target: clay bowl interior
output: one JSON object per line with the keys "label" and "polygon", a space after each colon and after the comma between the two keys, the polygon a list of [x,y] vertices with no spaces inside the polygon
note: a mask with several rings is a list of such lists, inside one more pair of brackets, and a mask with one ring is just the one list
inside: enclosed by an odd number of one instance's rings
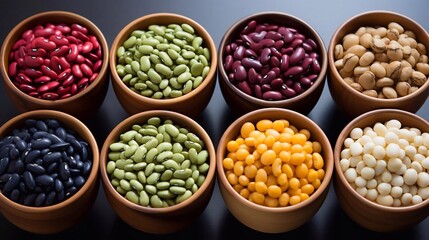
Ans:
{"label": "clay bowl interior", "polygon": [[[334,166],[333,161],[333,152],[329,141],[322,129],[310,119],[300,113],[286,109],[274,108],[266,108],[252,111],[242,116],[233,122],[224,132],[219,142],[217,149],[217,158],[216,160],[218,185],[223,199],[227,207],[234,217],[243,224],[252,229],[266,233],[280,233],[290,231],[301,226],[311,219],[316,213],[323,203],[329,190],[333,170]],[[242,124],[249,121],[255,123],[262,119],[269,119],[271,120],[284,119],[288,120],[290,124],[300,129],[307,128],[311,133],[310,141],[319,141],[322,146],[322,156],[325,162],[324,169],[326,173],[324,178],[319,188],[307,199],[295,205],[289,205],[285,207],[268,207],[256,204],[238,194],[227,180],[224,168],[222,162],[228,153],[226,147],[229,140],[236,139],[240,134],[240,128]]]}
{"label": "clay bowl interior", "polygon": [[[182,15],[171,13],[155,13],[140,17],[131,22],[122,29],[117,35],[111,47],[111,52],[109,57],[113,88],[118,99],[123,108],[131,115],[144,111],[158,109],[175,111],[190,116],[198,116],[205,108],[208,104],[212,96],[215,86],[217,76],[216,65],[217,60],[216,49],[214,42],[209,33],[199,23],[194,20]],[[178,24],[185,23],[190,24],[194,29],[196,34],[203,38],[203,45],[209,49],[211,55],[210,64],[210,71],[204,79],[200,86],[194,89],[190,92],[180,97],[167,99],[156,99],[144,96],[134,92],[127,86],[123,83],[116,70],[117,60],[117,50],[130,35],[135,30],[146,30],[151,25],[156,24],[165,26],[173,23]]]}
{"label": "clay bowl interior", "polygon": [[[277,12],[260,12],[242,18],[230,26],[224,34],[218,48],[218,71],[219,83],[222,94],[226,102],[233,111],[242,114],[258,109],[268,107],[277,107],[284,108],[296,111],[306,115],[312,110],[317,103],[323,90],[326,77],[327,65],[327,58],[325,46],[323,40],[315,29],[305,21],[287,13]],[[226,55],[225,50],[225,46],[234,41],[235,39],[240,38],[240,34],[243,29],[251,20],[255,20],[259,23],[270,23],[282,26],[294,28],[306,36],[311,38],[316,42],[318,46],[319,62],[321,67],[321,71],[311,87],[302,93],[294,97],[289,99],[273,101],[265,100],[246,94],[231,83],[225,70],[224,66],[224,62]]]}
{"label": "clay bowl interior", "polygon": [[[59,11],[43,12],[30,16],[22,21],[13,28],[6,37],[1,48],[1,64],[0,69],[2,74],[4,86],[13,104],[22,112],[39,109],[49,109],[61,111],[68,113],[81,119],[87,119],[95,113],[99,108],[104,100],[108,88],[109,82],[107,78],[108,64],[108,56],[109,52],[107,42],[103,34],[97,26],[89,20],[84,17],[71,12]],[[103,63],[98,76],[86,89],[77,94],[65,99],[51,100],[40,99],[27,95],[14,85],[9,77],[8,71],[9,61],[9,54],[14,43],[21,38],[22,33],[40,24],[45,24],[48,23],[61,23],[70,24],[77,23],[87,28],[90,34],[96,36],[102,49],[102,59]]]}
{"label": "clay bowl interior", "polygon": [[396,22],[402,25],[404,29],[413,31],[415,33],[417,42],[423,43],[428,49],[429,45],[429,36],[424,28],[412,19],[398,13],[386,11],[371,11],[364,12],[347,19],[344,23],[339,26],[332,36],[328,49],[328,84],[331,95],[334,101],[338,106],[342,112],[352,118],[369,111],[382,108],[389,108],[400,109],[415,113],[419,110],[426,100],[429,93],[429,82],[427,81],[415,92],[406,96],[394,99],[380,99],[367,96],[356,91],[346,84],[338,72],[334,64],[334,49],[336,44],[341,42],[343,37],[349,33],[355,32],[359,27],[372,26],[386,26],[391,22]]}
{"label": "clay bowl interior", "polygon": [[340,154],[343,148],[343,144],[346,137],[348,137],[352,129],[356,127],[363,128],[370,126],[373,127],[375,123],[379,122],[384,123],[389,120],[394,119],[398,120],[402,123],[402,127],[414,127],[419,129],[423,132],[429,132],[429,125],[426,120],[412,113],[403,110],[395,109],[377,109],[359,116],[344,127],[336,142],[334,150],[334,156],[335,166],[333,182],[336,195],[342,208],[349,217],[358,224],[367,229],[380,232],[389,232],[400,231],[410,227],[424,220],[428,215],[429,201],[427,200],[415,205],[399,207],[390,207],[381,205],[377,203],[373,202],[358,194],[356,190],[348,183],[340,166]]}
{"label": "clay bowl interior", "polygon": [[55,119],[61,122],[63,126],[75,131],[75,133],[87,142],[91,149],[93,162],[91,171],[85,184],[71,197],[62,202],[50,206],[38,207],[31,207],[16,203],[0,193],[0,210],[3,216],[14,225],[28,232],[39,234],[50,234],[59,233],[68,229],[79,223],[80,220],[84,218],[94,202],[97,196],[99,187],[99,151],[96,140],[88,128],[82,122],[68,114],[53,110],[35,110],[20,114],[8,121],[0,127],[0,138],[9,135],[13,129],[22,127],[25,119],[31,118],[36,119]]}
{"label": "clay bowl interior", "polygon": [[[209,136],[202,127],[187,116],[172,111],[162,110],[153,110],[144,112],[130,116],[115,127],[109,134],[104,143],[101,152],[100,171],[102,185],[108,201],[115,212],[124,222],[138,230],[149,233],[156,234],[165,234],[174,233],[184,229],[194,222],[206,208],[211,198],[215,183],[215,169],[216,163],[214,146]],[[119,140],[120,134],[131,129],[132,125],[146,123],[146,119],[157,116],[163,120],[171,119],[174,123],[186,128],[201,138],[205,144],[205,148],[209,154],[209,163],[210,167],[204,182],[196,192],[188,199],[178,204],[167,207],[159,208],[147,207],[135,204],[126,199],[118,193],[111,183],[106,168],[110,144]]]}

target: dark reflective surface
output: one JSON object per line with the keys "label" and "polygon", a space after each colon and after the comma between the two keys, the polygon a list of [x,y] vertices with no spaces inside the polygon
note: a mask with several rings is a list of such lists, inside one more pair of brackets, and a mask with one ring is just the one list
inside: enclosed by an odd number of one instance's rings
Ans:
{"label": "dark reflective surface", "polygon": [[[23,19],[39,12],[51,10],[62,10],[71,11],[82,15],[95,23],[104,34],[110,46],[119,31],[132,20],[147,14],[158,12],[171,12],[185,15],[199,22],[211,35],[217,47],[226,29],[240,18],[260,11],[279,11],[288,13],[298,17],[312,25],[321,36],[326,47],[329,43],[332,34],[345,20],[363,11],[376,10],[390,10],[406,15],[421,24],[425,29],[429,29],[429,20],[428,16],[429,2],[425,0],[406,1],[392,0],[377,0],[344,1],[338,0],[323,1],[311,0],[306,1],[274,0],[255,1],[239,0],[220,0],[216,1],[182,0],[171,1],[167,0],[91,0],[87,1],[79,0],[70,1],[62,0],[20,0],[18,1],[0,1],[0,40],[3,41],[8,32]],[[73,228],[59,234],[48,236],[41,236],[28,233],[19,229],[0,216],[0,239],[75,239],[82,238],[119,239],[170,239],[178,237],[196,239],[226,239],[233,235],[245,239],[337,239],[341,238],[356,239],[429,239],[428,219],[406,231],[387,234],[371,232],[357,225],[341,210],[332,187],[324,203],[313,219],[297,229],[283,234],[266,234],[257,232],[241,224],[228,211],[216,186],[211,201],[206,210],[191,227],[177,233],[159,236],[143,233],[130,227],[117,217],[108,203],[101,187],[95,203],[85,219]],[[217,85],[211,101],[205,110],[196,120],[206,129],[216,146],[224,130],[239,116],[229,110]],[[100,148],[108,134],[117,124],[128,116],[117,100],[110,84],[106,99],[94,118],[85,122],[95,136]],[[333,101],[325,83],[324,91],[314,110],[307,115],[323,129],[333,145],[341,130],[350,120],[341,113]],[[0,86],[0,125],[19,113],[9,100],[3,88]],[[429,120],[429,103],[425,103],[417,114]]]}

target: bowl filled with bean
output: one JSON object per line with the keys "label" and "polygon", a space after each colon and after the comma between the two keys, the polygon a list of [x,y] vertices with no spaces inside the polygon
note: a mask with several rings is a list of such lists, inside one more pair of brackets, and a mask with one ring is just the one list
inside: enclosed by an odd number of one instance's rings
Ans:
{"label": "bowl filled with bean", "polygon": [[198,123],[183,114],[166,110],[152,110],[130,116],[115,127],[108,136],[104,143],[101,151],[100,166],[102,183],[107,199],[115,212],[124,222],[140,231],[155,234],[165,234],[177,232],[184,229],[194,222],[204,210],[210,201],[215,182],[215,149],[210,137]]}
{"label": "bowl filled with bean", "polygon": [[218,185],[226,206],[236,219],[248,227],[261,232],[270,233],[278,233],[290,231],[303,225],[314,216],[323,203],[329,190],[334,166],[333,159],[333,152],[329,141],[322,129],[310,119],[302,114],[291,110],[279,108],[265,108],[252,111],[235,120],[224,132],[217,147],[216,158]]}
{"label": "bowl filled with bean", "polygon": [[392,108],[405,110],[413,113],[417,112],[426,100],[429,93],[429,84],[427,80],[429,69],[427,50],[429,43],[429,36],[424,28],[412,19],[398,13],[387,11],[371,11],[361,13],[352,17],[339,26],[333,35],[329,45],[328,54],[329,63],[328,82],[331,95],[338,106],[347,116],[354,117],[371,110],[383,108]]}
{"label": "bowl filled with bean", "polygon": [[84,17],[71,12],[59,11],[48,11],[39,13],[26,18],[15,26],[6,37],[1,48],[1,64],[0,69],[6,91],[14,105],[22,112],[39,109],[49,109],[63,111],[79,118],[87,118],[95,113],[101,105],[107,92],[109,82],[106,78],[108,69],[108,46],[103,34],[96,25]]}
{"label": "bowl filled with bean", "polygon": [[68,114],[54,110],[33,110],[13,117],[0,127],[0,213],[14,225],[28,232],[40,234],[52,234],[64,231],[76,225],[87,214],[96,198],[99,187],[99,150],[95,139],[91,132],[80,120]]}
{"label": "bowl filled with bean", "polygon": [[334,149],[335,168],[334,179],[334,188],[341,207],[350,218],[358,224],[372,231],[391,232],[407,229],[422,221],[428,216],[429,204],[429,175],[428,171],[429,165],[429,157],[427,149],[429,148],[429,123],[424,119],[413,113],[398,109],[377,109],[361,115],[346,125],[338,137]]}
{"label": "bowl filled with bean", "polygon": [[110,64],[113,88],[120,103],[129,114],[134,114],[142,111],[158,109],[171,110],[191,116],[197,116],[203,111],[211,99],[215,86],[217,73],[216,68],[217,56],[214,42],[209,33],[198,22],[185,16],[172,13],[155,13],[140,17],[131,22],[118,33],[111,47]]}
{"label": "bowl filled with bean", "polygon": [[318,101],[324,88],[327,68],[327,60],[326,51],[322,38],[308,23],[294,16],[280,12],[261,12],[244,17],[236,22],[225,32],[218,48],[218,66],[219,84],[224,98],[229,106],[234,112],[243,113],[266,107],[279,107],[294,110],[306,115],[311,111]]}

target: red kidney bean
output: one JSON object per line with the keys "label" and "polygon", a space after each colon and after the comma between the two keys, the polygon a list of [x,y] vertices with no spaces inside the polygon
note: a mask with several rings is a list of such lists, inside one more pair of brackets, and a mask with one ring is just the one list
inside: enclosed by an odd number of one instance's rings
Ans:
{"label": "red kidney bean", "polygon": [[276,78],[277,75],[275,71],[271,70],[270,69],[267,74],[263,76],[260,82],[260,84],[265,84],[269,83]]}
{"label": "red kidney bean", "polygon": [[57,93],[61,96],[62,96],[69,93],[70,91],[70,87],[68,87],[60,86],[59,88],[58,86]]}
{"label": "red kidney bean", "polygon": [[77,78],[83,78],[83,74],[79,65],[78,64],[74,64],[71,69],[72,69],[72,71],[73,75]]}
{"label": "red kidney bean", "polygon": [[304,69],[300,66],[292,66],[294,67],[290,67],[283,75],[283,76],[291,78],[294,78],[298,76],[303,73]]}
{"label": "red kidney bean", "polygon": [[320,73],[321,69],[321,67],[317,59],[314,59],[311,65],[312,72],[316,74]]}
{"label": "red kidney bean", "polygon": [[250,68],[248,71],[248,79],[249,83],[253,85],[257,83],[258,79],[258,74],[254,68]]}
{"label": "red kidney bean", "polygon": [[272,56],[270,59],[269,63],[271,67],[278,67],[280,66],[280,62],[279,58],[275,57],[277,56]]}
{"label": "red kidney bean", "polygon": [[45,57],[47,53],[48,52],[44,49],[40,48],[32,48],[34,49],[29,49],[31,50],[26,52],[26,54],[30,55],[28,56],[37,57]]}
{"label": "red kidney bean", "polygon": [[249,35],[254,42],[259,42],[264,39],[267,32],[266,31],[262,31],[260,32],[254,32],[250,34]]}
{"label": "red kidney bean", "polygon": [[[75,94],[84,89],[97,78],[98,74],[102,67],[102,50],[99,42],[96,36],[90,34],[87,28],[77,23],[69,25],[65,24],[56,24],[48,23],[43,25],[38,25],[23,32],[20,38],[12,45],[12,49],[9,55],[9,64],[8,73],[11,78],[13,83],[18,87],[22,85],[23,92],[35,97],[47,99],[56,99]],[[63,89],[61,94],[55,93],[60,90],[57,85],[61,85],[70,89],[66,94]],[[72,74],[71,67],[77,65],[80,69],[80,73],[75,69]],[[22,84],[30,85],[29,87]]]}
{"label": "red kidney bean", "polygon": [[272,80],[270,84],[270,86],[271,88],[276,90],[280,89],[283,84],[283,79],[281,78],[277,78],[273,80]]}
{"label": "red kidney bean", "polygon": [[244,56],[245,57],[253,58],[254,59],[258,58],[258,57],[257,53],[250,49],[245,49]]}
{"label": "red kidney bean", "polygon": [[33,69],[34,68],[27,68],[23,71],[26,76],[30,78],[37,78],[43,75],[43,73],[41,71]]}
{"label": "red kidney bean", "polygon": [[246,81],[242,81],[238,83],[238,88],[244,92],[245,93],[249,95],[252,95],[252,93],[251,89],[249,85]]}
{"label": "red kidney bean", "polygon": [[247,34],[251,32],[254,32],[255,29],[258,24],[257,23],[255,20],[251,20],[246,26],[243,30],[242,32],[243,34]]}
{"label": "red kidney bean", "polygon": [[240,65],[236,68],[235,73],[235,78],[239,81],[243,81],[247,79],[247,72],[244,66]]}
{"label": "red kidney bean", "polygon": [[22,91],[27,93],[36,91],[36,88],[30,85],[26,84],[21,84],[20,86],[19,84],[19,89],[22,90]]}
{"label": "red kidney bean", "polygon": [[263,65],[261,62],[256,59],[248,58],[247,57],[242,59],[241,64],[246,67],[249,68],[261,69]]}
{"label": "red kidney bean", "polygon": [[277,40],[274,45],[273,47],[277,50],[281,50],[285,43],[283,40]]}
{"label": "red kidney bean", "polygon": [[310,67],[313,62],[314,59],[310,57],[305,57],[301,64],[301,66],[302,66],[304,70],[306,70]]}
{"label": "red kidney bean", "polygon": [[283,97],[282,93],[278,91],[267,91],[262,94],[262,98],[265,100],[281,100]]}
{"label": "red kidney bean", "polygon": [[260,62],[261,64],[265,64],[268,63],[271,57],[271,52],[270,48],[264,48],[261,53],[260,58]]}
{"label": "red kidney bean", "polygon": [[297,47],[291,55],[289,60],[290,64],[295,65],[299,64],[304,58],[305,56],[305,52],[304,48],[300,47]]}
{"label": "red kidney bean", "polygon": [[233,56],[235,60],[239,60],[243,59],[245,50],[244,46],[238,46],[234,52],[234,55]]}
{"label": "red kidney bean", "polygon": [[312,85],[312,81],[307,77],[303,77],[299,79],[299,81],[301,84],[302,85],[308,88],[309,87]]}

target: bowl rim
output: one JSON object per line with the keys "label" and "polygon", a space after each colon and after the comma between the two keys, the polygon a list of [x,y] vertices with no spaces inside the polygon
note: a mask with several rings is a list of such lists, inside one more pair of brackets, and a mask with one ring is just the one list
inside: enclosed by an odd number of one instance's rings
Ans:
{"label": "bowl rim", "polygon": [[[220,75],[219,81],[224,82],[227,86],[232,91],[242,99],[254,104],[267,107],[281,107],[285,104],[296,104],[303,99],[314,93],[319,85],[324,85],[326,79],[328,64],[327,51],[322,37],[314,27],[304,20],[294,15],[285,12],[277,11],[261,11],[242,17],[229,26],[222,38],[218,48],[218,64],[217,68]],[[270,16],[270,19],[264,22],[272,22],[272,19],[283,18],[293,21],[301,25],[312,35],[312,39],[317,43],[320,58],[321,70],[312,86],[302,93],[292,98],[274,101],[261,99],[247,94],[239,89],[230,82],[224,68],[224,47],[227,43],[226,41],[228,37],[232,35],[234,31],[236,31],[239,26],[252,20],[255,18],[260,18],[264,16]]]}
{"label": "bowl rim", "polygon": [[[329,140],[325,133],[318,125],[318,124],[305,115],[292,110],[281,108],[270,107],[268,108],[257,109],[247,113],[238,118],[232,123],[229,126],[223,133],[218,143],[216,161],[217,168],[218,184],[223,186],[229,194],[231,196],[241,204],[249,208],[253,208],[259,211],[270,213],[280,213],[296,211],[302,209],[311,204],[319,199],[325,190],[329,191],[334,169],[334,164],[333,151]],[[317,139],[321,143],[329,147],[323,150],[328,159],[324,158],[324,163],[325,175],[318,189],[313,192],[309,197],[309,198],[295,205],[288,205],[284,207],[270,207],[256,204],[243,197],[237,193],[226,179],[226,177],[222,162],[224,158],[220,153],[225,152],[226,145],[222,145],[221,142],[226,144],[229,139],[226,138],[229,133],[238,131],[239,135],[238,125],[239,126],[248,121],[248,119],[257,114],[265,115],[266,113],[282,113],[286,116],[290,116],[292,115],[301,119],[306,125],[310,125],[314,130],[320,134],[321,139]],[[291,122],[286,117],[285,119],[289,121],[291,125],[297,125],[293,122]],[[263,117],[263,116],[257,119],[263,119],[268,117]],[[276,119],[280,119],[284,117],[274,117]],[[273,118],[267,118],[270,119],[275,119]]]}
{"label": "bowl rim", "polygon": [[[340,162],[340,154],[343,147],[344,138],[348,137],[354,125],[359,124],[363,121],[369,117],[373,115],[378,116],[381,114],[389,115],[393,114],[398,115],[402,115],[415,120],[424,124],[429,128],[429,123],[424,119],[416,114],[404,110],[388,108],[390,109],[378,109],[367,112],[357,117],[348,123],[342,130],[338,136],[334,148],[334,164],[336,175],[339,179],[334,181],[340,181],[348,191],[353,197],[366,206],[372,209],[379,209],[383,211],[395,213],[399,213],[411,211],[415,211],[425,207],[429,204],[429,199],[424,200],[418,204],[407,206],[394,207],[390,206],[385,206],[369,200],[358,194],[356,190],[351,186],[345,178],[344,174],[341,169]],[[381,122],[375,119],[373,126],[377,122]],[[411,125],[406,127],[412,127]]]}
{"label": "bowl rim", "polygon": [[[87,86],[84,90],[64,99],[50,100],[33,97],[25,93],[13,84],[8,73],[8,67],[5,62],[9,62],[9,54],[4,54],[1,57],[0,70],[4,80],[3,82],[16,94],[27,102],[34,102],[39,105],[51,107],[62,104],[72,104],[73,101],[89,93],[101,83],[107,74],[109,62],[108,63],[109,47],[107,41],[102,31],[90,20],[82,15],[70,11],[56,10],[54,11],[45,11],[29,16],[21,21],[10,30],[3,43],[0,52],[5,53],[10,53],[11,49],[7,49],[7,45],[15,38],[19,37],[27,28],[23,29],[27,25],[33,27],[43,19],[43,23],[52,22],[57,22],[61,23],[61,19],[64,18],[76,20],[85,27],[87,27],[90,33],[96,36],[102,50],[103,55],[101,59],[103,62],[98,75],[92,83]],[[48,21],[44,20],[51,17],[59,19]]]}
{"label": "bowl rim", "polygon": [[[91,170],[83,186],[71,197],[63,201],[53,205],[37,207],[33,206],[28,206],[14,202],[5,196],[0,191],[0,200],[4,205],[0,206],[0,210],[7,207],[18,210],[22,212],[33,213],[46,213],[59,210],[67,207],[74,203],[82,197],[88,191],[92,184],[98,184],[99,154],[99,150],[98,145],[94,136],[88,127],[77,118],[69,114],[55,110],[33,110],[17,115],[9,120],[0,127],[0,132],[6,135],[12,131],[11,127],[24,120],[29,118],[42,119],[46,119],[50,118],[59,120],[62,125],[77,132],[78,136],[85,140],[91,148],[92,156],[92,165]],[[89,139],[86,139],[75,130],[78,129],[88,135]]]}
{"label": "bowl rim", "polygon": [[[368,102],[379,102],[383,104],[394,104],[402,102],[408,100],[410,101],[415,98],[418,97],[419,93],[424,92],[429,86],[429,81],[427,81],[414,92],[405,96],[392,99],[387,99],[377,98],[371,97],[356,91],[346,84],[343,80],[335,66],[334,53],[335,44],[339,43],[334,41],[339,34],[342,30],[353,22],[367,17],[369,15],[385,14],[397,17],[401,19],[414,25],[416,29],[419,29],[419,31],[427,32],[418,22],[407,16],[403,14],[397,12],[386,10],[371,10],[362,12],[361,12],[349,18],[339,25],[331,37],[328,47],[327,56],[328,54],[328,66],[329,72],[332,76],[328,77],[328,82],[333,81],[338,82],[341,87],[346,91],[350,93],[354,96],[362,99]],[[429,34],[424,38],[426,38],[429,44]],[[428,49],[429,45],[425,45]]]}
{"label": "bowl rim", "polygon": [[[112,81],[122,91],[131,96],[139,101],[146,102],[151,105],[162,106],[167,106],[174,103],[183,102],[187,101],[193,98],[205,89],[211,82],[216,81],[217,53],[216,47],[213,39],[209,32],[197,21],[187,16],[175,13],[163,12],[158,12],[145,15],[142,16],[133,20],[124,26],[116,36],[111,46],[109,57],[110,72]],[[195,30],[196,34],[203,38],[204,43],[210,52],[210,69],[207,75],[198,87],[190,91],[190,92],[179,97],[167,99],[164,98],[158,99],[147,97],[133,91],[123,83],[116,70],[117,56],[117,49],[121,46],[120,38],[124,36],[129,30],[137,30],[136,24],[138,25],[145,21],[153,19],[159,19],[161,18],[168,19],[173,23],[177,20],[190,24]]]}
{"label": "bowl rim", "polygon": [[[201,125],[186,115],[174,111],[166,110],[149,110],[132,115],[123,120],[112,129],[103,144],[100,155],[100,172],[102,184],[105,190],[106,194],[110,194],[119,204],[127,208],[141,213],[152,214],[162,214],[174,212],[190,207],[199,197],[203,195],[205,191],[210,191],[210,184],[215,182],[216,155],[215,148],[208,133],[204,129]],[[177,123],[177,119],[182,122],[181,126],[189,129],[191,125],[196,130],[192,130],[193,133],[198,134],[199,139],[204,139],[205,148],[209,153],[209,160],[210,168],[203,183],[196,192],[192,194],[189,198],[182,202],[168,207],[156,208],[147,207],[133,203],[128,200],[113,188],[107,173],[107,166],[109,149],[109,145],[112,143],[111,140],[118,140],[120,133],[123,133],[120,130],[124,128],[129,130],[135,124],[144,124],[142,123],[151,117],[159,117],[163,120],[169,118],[175,123]]]}

